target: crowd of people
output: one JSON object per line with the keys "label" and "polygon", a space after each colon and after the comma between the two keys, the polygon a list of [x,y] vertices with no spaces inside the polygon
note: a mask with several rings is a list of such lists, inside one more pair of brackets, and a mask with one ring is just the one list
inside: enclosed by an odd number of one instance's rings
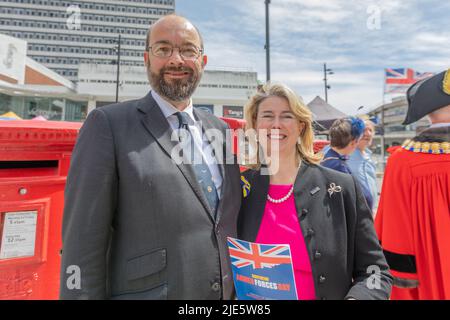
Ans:
{"label": "crowd of people", "polygon": [[[96,109],[89,114],[80,132],[73,154],[65,192],[60,297],[66,299],[235,299],[233,276],[225,239],[232,237],[259,243],[290,243],[298,297],[302,300],[329,299],[450,299],[450,242],[447,235],[450,228],[450,137],[450,71],[419,82],[408,91],[409,107],[406,123],[411,123],[428,114],[433,124],[430,129],[394,153],[388,162],[375,224],[373,210],[378,200],[375,169],[369,148],[374,134],[374,124],[367,119],[352,117],[337,120],[330,129],[330,148],[323,154],[313,152],[312,114],[300,98],[287,85],[267,83],[258,90],[245,107],[246,127],[257,134],[249,137],[258,150],[243,174],[228,143],[210,135],[211,130],[225,138],[228,125],[212,115],[194,108],[191,98],[201,79],[207,60],[200,32],[189,20],[176,15],[169,15],[160,19],[149,28],[144,57],[151,90],[143,99],[118,103]],[[181,159],[186,160],[193,151],[199,161],[174,161],[174,153],[180,143],[186,147],[181,150]],[[379,286],[368,286],[374,266],[378,272]],[[80,270],[78,282],[73,282],[72,266]]]}

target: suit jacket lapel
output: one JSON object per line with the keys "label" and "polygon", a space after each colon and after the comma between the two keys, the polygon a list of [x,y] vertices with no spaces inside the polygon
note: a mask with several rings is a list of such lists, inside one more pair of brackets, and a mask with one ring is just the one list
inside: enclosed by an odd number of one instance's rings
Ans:
{"label": "suit jacket lapel", "polygon": [[177,141],[172,141],[171,136],[173,131],[164,115],[153,98],[150,93],[141,100],[138,106],[139,110],[144,113],[141,121],[145,127],[156,140],[169,157],[173,149],[177,145]]}
{"label": "suit jacket lapel", "polygon": [[310,190],[312,186],[309,182],[314,180],[311,175],[311,170],[309,170],[309,164],[303,161],[298,174],[294,183],[294,194],[295,204],[297,212],[297,216],[301,214],[301,208],[309,207],[309,203],[315,194],[315,193]]}
{"label": "suit jacket lapel", "polygon": [[269,190],[270,179],[268,175],[261,175],[261,170],[259,170],[255,179],[255,183],[251,184],[254,189],[249,194],[250,199],[249,206],[249,210],[256,212],[254,220],[254,225],[255,227],[249,228],[249,232],[248,239],[252,242],[256,241],[257,236],[261,225],[265,209],[267,199],[267,195]]}
{"label": "suit jacket lapel", "polygon": [[[144,126],[155,139],[170,158],[172,150],[177,146],[178,142],[177,140],[173,141],[171,138],[173,131],[164,115],[150,93],[139,102],[138,109],[145,114],[144,115],[141,120]],[[214,215],[197,181],[197,178],[193,169],[192,165],[182,163],[180,164],[176,164],[201,202],[205,209],[213,220]]]}

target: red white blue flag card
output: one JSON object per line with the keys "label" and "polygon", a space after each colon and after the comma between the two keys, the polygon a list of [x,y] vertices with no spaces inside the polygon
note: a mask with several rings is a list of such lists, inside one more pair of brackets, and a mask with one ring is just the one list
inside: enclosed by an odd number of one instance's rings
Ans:
{"label": "red white blue flag card", "polygon": [[290,246],[287,244],[259,244],[228,237],[227,240],[232,267],[234,284],[235,284],[237,298],[240,300],[297,300],[297,296]]}

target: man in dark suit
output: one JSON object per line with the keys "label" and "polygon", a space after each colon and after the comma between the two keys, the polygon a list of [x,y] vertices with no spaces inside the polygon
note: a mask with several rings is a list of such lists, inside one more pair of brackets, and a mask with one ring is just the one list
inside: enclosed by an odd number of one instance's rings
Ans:
{"label": "man in dark suit", "polygon": [[[203,44],[199,31],[187,20],[174,14],[159,19],[149,30],[144,58],[152,91],[142,99],[115,104],[96,109],[90,113],[80,132],[74,151],[65,193],[60,297],[66,299],[231,299],[233,294],[233,282],[226,245],[226,236],[236,236],[236,222],[241,200],[239,168],[235,161],[224,160],[222,155],[230,154],[224,141],[213,144],[223,150],[212,149],[212,137],[207,133],[215,130],[225,137],[226,124],[212,115],[193,109],[191,97],[199,82],[207,60],[203,52]],[[174,156],[178,143],[176,131],[184,127],[195,154],[201,154],[200,162],[190,163],[175,161]]]}

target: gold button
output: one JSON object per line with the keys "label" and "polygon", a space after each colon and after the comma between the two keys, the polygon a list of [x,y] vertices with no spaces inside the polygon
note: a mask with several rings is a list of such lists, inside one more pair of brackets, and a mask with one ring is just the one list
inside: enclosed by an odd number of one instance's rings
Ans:
{"label": "gold button", "polygon": [[213,187],[209,186],[208,185],[207,190],[210,194],[211,193],[213,189],[211,188]]}

